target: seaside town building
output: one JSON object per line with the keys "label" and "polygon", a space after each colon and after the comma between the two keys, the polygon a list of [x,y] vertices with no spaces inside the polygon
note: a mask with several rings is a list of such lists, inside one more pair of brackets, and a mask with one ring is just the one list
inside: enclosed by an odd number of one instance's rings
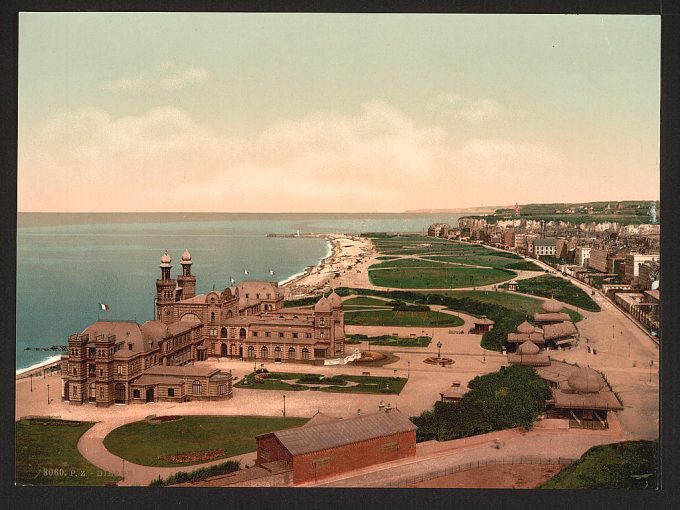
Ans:
{"label": "seaside town building", "polygon": [[344,317],[341,298],[334,293],[320,299],[313,308],[283,308],[283,294],[276,283],[261,281],[246,281],[218,292],[196,295],[196,278],[191,273],[192,257],[186,250],[182,256],[182,273],[176,280],[171,278],[171,258],[166,252],[160,260],[161,277],[156,282],[156,319],[140,325],[135,321],[96,321],[82,332],[68,337],[68,354],[62,356],[61,367],[64,399],[72,404],[93,403],[99,406],[160,401],[215,400],[231,397],[231,375],[199,364],[209,357],[228,357],[261,361],[313,362],[344,355]]}
{"label": "seaside town building", "polygon": [[309,482],[373,465],[414,456],[416,452],[416,426],[396,408],[391,408],[389,404],[376,413],[358,415],[340,419],[318,413],[302,426],[256,436],[257,450],[256,466],[260,466],[276,462],[285,464],[292,472],[292,480],[294,484]]}
{"label": "seaside town building", "polygon": [[533,248],[532,252],[535,257],[548,256],[555,256],[556,252],[556,239],[550,239],[546,238],[544,239],[535,239],[533,242]]}
{"label": "seaside town building", "polygon": [[450,224],[444,223],[435,223],[430,225],[428,229],[428,236],[435,237],[447,237],[451,228]]}
{"label": "seaside town building", "polygon": [[[283,308],[283,293],[276,282],[258,281],[245,281],[219,292],[214,290],[206,294],[194,295],[196,277],[191,275],[191,255],[185,250],[181,260],[183,280],[170,278],[171,261],[166,252],[161,261],[161,277],[156,283],[156,319],[163,322],[201,322],[204,326],[204,344],[207,357],[225,357],[254,360],[311,362],[344,355],[344,316],[341,299],[333,292],[328,298],[322,297],[313,308]],[[186,281],[191,281],[192,285],[189,291],[179,285]]]}

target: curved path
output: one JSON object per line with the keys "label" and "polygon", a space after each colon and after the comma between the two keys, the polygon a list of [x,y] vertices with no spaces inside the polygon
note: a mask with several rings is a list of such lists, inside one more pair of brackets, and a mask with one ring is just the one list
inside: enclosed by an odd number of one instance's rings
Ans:
{"label": "curved path", "polygon": [[253,462],[256,456],[254,452],[194,465],[177,467],[154,467],[135,464],[113,454],[105,448],[103,440],[113,430],[127,423],[138,420],[122,418],[121,420],[114,420],[103,422],[99,422],[85,432],[78,442],[78,450],[89,462],[106,471],[123,477],[122,481],[118,482],[118,485],[148,485],[152,480],[160,477],[165,478],[180,471],[190,471],[231,460],[241,461],[241,467]]}

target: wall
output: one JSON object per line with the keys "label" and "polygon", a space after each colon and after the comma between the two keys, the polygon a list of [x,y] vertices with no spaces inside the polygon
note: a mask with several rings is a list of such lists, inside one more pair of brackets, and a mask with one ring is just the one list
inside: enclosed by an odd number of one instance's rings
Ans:
{"label": "wall", "polygon": [[[333,448],[293,457],[293,478],[294,484],[317,480],[345,472],[369,466],[415,455],[416,451],[415,444],[415,431],[409,431]],[[398,449],[383,449],[387,446],[398,445]],[[317,464],[316,469],[313,462],[328,462],[323,465]]]}

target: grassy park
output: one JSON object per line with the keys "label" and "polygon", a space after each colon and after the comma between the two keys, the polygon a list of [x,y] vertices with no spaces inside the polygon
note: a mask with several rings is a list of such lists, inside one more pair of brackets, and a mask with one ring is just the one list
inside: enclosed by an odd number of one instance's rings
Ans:
{"label": "grassy park", "polygon": [[124,425],[111,431],[104,439],[104,445],[112,453],[133,463],[149,466],[185,466],[207,462],[203,460],[190,462],[170,462],[161,457],[214,450],[223,450],[223,454],[214,458],[225,458],[256,451],[255,435],[302,425],[308,420],[299,418],[243,416],[185,416],[178,420],[158,423],[140,421]]}
{"label": "grassy park", "polygon": [[399,394],[407,382],[407,378],[393,377],[363,376],[346,375],[324,376],[317,374],[307,374],[283,372],[266,372],[257,374],[251,373],[234,385],[238,388],[268,390],[301,391],[319,391],[335,393],[361,393],[384,394]]}
{"label": "grassy park", "polygon": [[468,267],[460,267],[436,267],[414,268],[394,268],[373,270],[369,269],[369,278],[372,284],[377,286],[406,289],[411,288],[417,289],[430,288],[436,289],[441,288],[451,288],[474,287],[498,283],[509,280],[516,275],[511,270]]}
{"label": "grassy park", "polygon": [[103,471],[86,460],[77,449],[78,440],[95,423],[50,419],[22,419],[16,423],[16,484],[21,485],[47,485],[62,486],[85,485],[107,485],[119,481],[121,477]]}
{"label": "grassy park", "polygon": [[434,311],[396,311],[387,309],[387,310],[346,311],[345,316],[345,325],[384,326],[434,327],[460,326],[465,322],[457,316]]}
{"label": "grassy park", "polygon": [[389,308],[388,302],[384,300],[377,299],[369,297],[362,297],[349,298],[343,302],[343,309],[351,308],[356,307],[384,307]]}
{"label": "grassy park", "polygon": [[585,292],[571,283],[571,282],[562,278],[550,275],[543,275],[533,278],[522,280],[518,283],[518,291],[520,292],[558,300],[578,307],[588,311],[599,312],[601,307]]}
{"label": "grassy park", "polygon": [[[543,313],[542,305],[543,301],[540,299],[508,292],[496,291],[486,291],[462,290],[460,291],[439,291],[438,294],[458,299],[467,298],[485,303],[494,304],[513,309],[524,314],[530,318],[536,313]],[[577,322],[582,320],[583,316],[574,310],[565,308],[563,311],[569,315],[572,321]]]}

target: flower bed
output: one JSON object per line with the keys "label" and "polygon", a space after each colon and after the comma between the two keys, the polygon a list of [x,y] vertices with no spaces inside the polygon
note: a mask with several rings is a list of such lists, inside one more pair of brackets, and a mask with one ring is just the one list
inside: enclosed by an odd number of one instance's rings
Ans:
{"label": "flower bed", "polygon": [[208,461],[223,457],[226,455],[226,450],[222,449],[212,449],[214,450],[209,450],[179,454],[159,456],[159,459],[167,462],[181,464],[190,462],[195,463]]}

